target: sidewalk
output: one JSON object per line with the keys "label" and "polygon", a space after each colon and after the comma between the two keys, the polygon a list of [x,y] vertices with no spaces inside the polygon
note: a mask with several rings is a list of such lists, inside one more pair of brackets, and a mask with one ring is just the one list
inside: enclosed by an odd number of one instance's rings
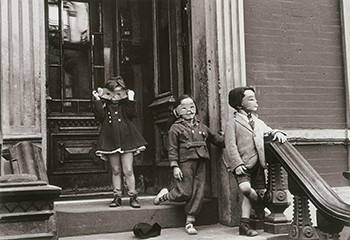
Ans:
{"label": "sidewalk", "polygon": [[[186,233],[183,228],[170,228],[162,229],[160,236],[149,238],[151,240],[265,240],[269,239],[278,240],[287,240],[289,236],[285,235],[275,235],[263,232],[263,230],[258,230],[259,235],[255,237],[251,237],[241,236],[238,233],[238,227],[229,227],[219,224],[213,225],[208,225],[196,227],[198,231],[198,235],[193,235],[191,236]],[[71,237],[67,237],[59,238],[61,240],[127,240],[137,240],[132,231],[127,232],[104,234],[88,235]],[[344,228],[340,235],[340,240],[350,240],[350,227],[344,227]]]}
{"label": "sidewalk", "polygon": [[[185,232],[183,228],[172,228],[162,229],[160,236],[148,239],[161,240],[204,240],[246,240],[250,239],[259,240],[266,240],[267,237],[278,236],[262,232],[264,231],[259,229],[259,235],[253,238],[252,237],[240,236],[238,233],[238,227],[229,227],[220,224],[208,225],[195,227],[198,231],[198,235],[189,235]],[[132,231],[129,232],[115,233],[107,234],[87,235],[83,236],[67,237],[60,238],[60,240],[112,240],[137,240]]]}

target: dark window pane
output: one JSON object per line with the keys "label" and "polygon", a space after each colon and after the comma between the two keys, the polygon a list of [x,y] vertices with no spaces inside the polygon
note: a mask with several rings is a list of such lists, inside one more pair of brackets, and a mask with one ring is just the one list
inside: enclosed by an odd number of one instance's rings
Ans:
{"label": "dark window pane", "polygon": [[171,90],[170,85],[171,87],[170,80],[170,65],[169,36],[169,22],[168,18],[169,0],[158,0],[157,14],[158,20],[157,18],[158,30],[158,45],[159,67],[159,93],[167,92]]}
{"label": "dark window pane", "polygon": [[[97,85],[95,88],[104,86],[104,68],[95,68],[94,71],[94,75],[95,81]],[[91,95],[92,94],[88,95],[91,96]]]}
{"label": "dark window pane", "polygon": [[49,54],[48,58],[49,60],[49,64],[60,64],[60,56],[59,39],[59,33],[57,32],[50,32],[49,35]]}
{"label": "dark window pane", "polygon": [[61,113],[62,111],[62,103],[60,102],[49,101],[49,105],[48,103],[49,108],[49,112],[54,113]]}
{"label": "dark window pane", "polygon": [[50,76],[48,80],[49,82],[47,90],[47,94],[49,98],[56,99],[61,99],[61,95],[60,78],[60,67],[52,67],[52,65],[49,69],[49,76]]}
{"label": "dark window pane", "polygon": [[104,61],[103,56],[103,35],[94,35],[94,45],[93,47],[94,51],[93,53],[94,57],[93,61],[94,65],[103,65]]}
{"label": "dark window pane", "polygon": [[89,57],[89,49],[84,47],[80,48],[76,48],[65,45],[64,55],[63,72],[63,78],[64,98],[86,98],[86,94],[90,93],[91,87],[91,83]]}
{"label": "dark window pane", "polygon": [[101,13],[101,9],[100,2],[95,0],[96,1],[91,1],[90,4],[91,28],[92,32],[102,32],[102,21],[100,13]]}
{"label": "dark window pane", "polygon": [[92,107],[92,103],[90,102],[80,102],[79,105],[79,112],[82,113],[89,113],[93,111]]}

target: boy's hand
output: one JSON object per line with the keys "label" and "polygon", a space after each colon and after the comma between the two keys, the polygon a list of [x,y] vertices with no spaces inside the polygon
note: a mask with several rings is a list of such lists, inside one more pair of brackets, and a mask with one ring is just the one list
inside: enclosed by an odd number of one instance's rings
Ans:
{"label": "boy's hand", "polygon": [[92,92],[93,96],[95,99],[96,100],[100,100],[100,97],[96,90],[93,90]]}
{"label": "boy's hand", "polygon": [[178,167],[174,167],[173,172],[174,178],[177,179],[181,181],[183,180],[183,175],[181,169]]}
{"label": "boy's hand", "polygon": [[129,89],[127,92],[128,98],[130,101],[134,101],[135,92],[134,91]]}
{"label": "boy's hand", "polygon": [[238,166],[235,170],[236,175],[242,175],[246,173],[244,172],[248,169],[243,165],[239,165],[241,166]]}
{"label": "boy's hand", "polygon": [[283,134],[280,132],[278,132],[274,135],[273,140],[274,141],[276,140],[281,143],[285,143],[287,141],[287,137]]}

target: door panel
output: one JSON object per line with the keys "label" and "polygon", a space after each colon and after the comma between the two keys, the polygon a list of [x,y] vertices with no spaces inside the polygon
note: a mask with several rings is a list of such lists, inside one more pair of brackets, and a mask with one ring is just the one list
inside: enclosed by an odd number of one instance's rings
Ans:
{"label": "door panel", "polygon": [[107,165],[94,156],[94,149],[96,145],[96,140],[97,134],[79,134],[76,133],[72,134],[52,134],[52,154],[56,156],[58,161],[54,162],[51,169],[53,174],[69,174],[92,173],[107,173]]}
{"label": "door panel", "polygon": [[[181,0],[154,0],[154,10],[153,14],[154,30],[154,59],[155,57],[154,68],[155,73],[154,82],[154,90],[155,96],[154,100],[150,105],[155,117],[155,140],[156,144],[155,155],[155,163],[158,176],[155,176],[155,184],[156,188],[160,188],[170,184],[172,174],[170,174],[169,163],[167,154],[168,144],[168,120],[174,100],[180,95],[185,94],[191,94],[191,80],[189,67],[190,45],[188,40],[189,34],[189,14],[186,9],[189,9],[187,5],[189,1]],[[188,66],[183,65],[188,63]]]}

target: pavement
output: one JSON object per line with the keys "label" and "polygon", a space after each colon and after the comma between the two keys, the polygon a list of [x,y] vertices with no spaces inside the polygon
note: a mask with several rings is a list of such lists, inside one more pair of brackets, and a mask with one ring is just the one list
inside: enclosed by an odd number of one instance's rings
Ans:
{"label": "pavement", "polygon": [[[273,236],[277,236],[263,232],[263,230],[258,230],[259,235],[253,238],[239,235],[238,231],[238,227],[230,227],[219,224],[214,225],[208,225],[200,226],[196,227],[198,234],[196,235],[189,235],[185,232],[184,228],[167,228],[161,230],[161,235],[156,237],[150,238],[148,239],[155,240],[218,240],[246,240],[250,239],[259,240],[265,240],[269,237]],[[132,231],[128,232],[104,234],[88,235],[83,236],[65,237],[59,239],[62,240],[112,240],[134,240],[139,239],[134,236]]]}

